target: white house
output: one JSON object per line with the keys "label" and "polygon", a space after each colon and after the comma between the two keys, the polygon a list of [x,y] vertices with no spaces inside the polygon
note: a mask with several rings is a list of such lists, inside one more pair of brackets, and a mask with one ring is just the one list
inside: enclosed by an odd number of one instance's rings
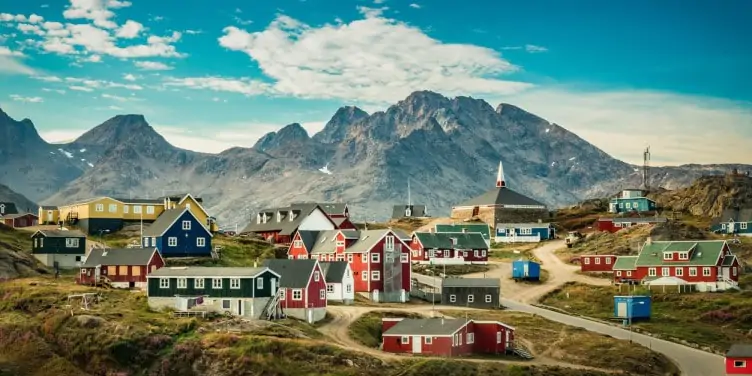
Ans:
{"label": "white house", "polygon": [[321,267],[327,283],[327,301],[331,301],[342,302],[346,304],[351,304],[354,300],[355,295],[354,286],[354,279],[353,274],[348,262],[342,261],[336,261],[332,262],[320,262]]}

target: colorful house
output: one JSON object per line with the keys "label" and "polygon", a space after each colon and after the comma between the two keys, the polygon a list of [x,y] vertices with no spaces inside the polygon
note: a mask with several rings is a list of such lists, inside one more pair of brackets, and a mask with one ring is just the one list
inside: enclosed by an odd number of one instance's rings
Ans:
{"label": "colorful house", "polygon": [[58,207],[54,206],[39,206],[38,212],[39,224],[46,225],[55,225],[59,224],[59,211]]}
{"label": "colorful house", "polygon": [[485,321],[462,319],[430,318],[423,319],[393,318],[383,318],[382,323],[382,345],[383,351],[392,353],[419,354],[450,357],[477,354],[504,354],[514,349],[514,328],[497,321]]}
{"label": "colorful house", "polygon": [[144,248],[156,247],[163,257],[199,257],[212,255],[212,234],[194,215],[190,209],[184,207],[167,210],[153,223],[143,230],[141,243]]}
{"label": "colorful house", "polygon": [[410,248],[398,233],[390,229],[354,231],[356,230],[298,231],[293,238],[293,242],[288,250],[288,259],[316,259],[320,261],[347,261],[353,273],[354,279],[354,291],[369,293],[372,300],[383,302],[404,302],[408,300],[411,286],[411,279]]}
{"label": "colorful house", "polygon": [[291,242],[293,236],[298,230],[307,231],[318,231],[333,230],[337,228],[333,221],[319,205],[314,203],[309,204],[299,203],[288,207],[265,209],[258,212],[254,221],[253,221],[241,231],[241,234],[254,234],[260,236],[265,239],[278,243],[287,244]]}
{"label": "colorful house", "polygon": [[40,230],[32,234],[32,254],[36,258],[43,264],[56,269],[75,268],[81,266],[86,253],[86,236],[82,233],[78,231],[58,230]]}
{"label": "colorful house", "polygon": [[9,202],[0,202],[0,217],[7,216],[5,215],[10,215],[19,214],[19,212],[16,207],[15,203]]}
{"label": "colorful house", "polygon": [[726,375],[752,375],[752,344],[733,344],[725,355],[725,371]]}
{"label": "colorful house", "polygon": [[7,214],[3,216],[0,216],[0,222],[10,227],[15,228],[19,228],[35,226],[38,224],[38,218],[36,215],[29,213],[23,213],[21,214]]}
{"label": "colorful house", "polygon": [[599,218],[596,225],[599,231],[604,231],[613,233],[625,228],[640,225],[649,225],[663,223],[667,222],[667,218],[663,217],[611,217],[607,218]]}
{"label": "colorful house", "polygon": [[194,267],[163,267],[147,275],[147,300],[149,307],[156,310],[170,308],[180,311],[198,311],[224,313],[251,319],[279,317],[279,295],[278,290],[280,275],[266,267],[260,268],[228,267]]}
{"label": "colorful house", "polygon": [[408,205],[394,205],[393,208],[392,218],[393,220],[405,218],[420,218],[427,217],[426,205],[416,205],[410,204]]}
{"label": "colorful house", "polygon": [[612,268],[615,283],[620,284],[637,284],[641,281],[636,277],[636,267],[635,265],[638,258],[637,256],[618,256]]}
{"label": "colorful house", "polygon": [[438,232],[414,232],[411,239],[410,246],[413,262],[424,264],[488,264],[488,252],[489,248],[481,233],[475,232],[458,233]]}
{"label": "colorful house", "polygon": [[738,289],[740,266],[738,259],[731,251],[726,241],[720,240],[655,241],[648,237],[634,263],[633,269],[625,269],[631,261],[630,259],[620,262],[623,256],[618,258],[613,270],[615,280],[618,284],[625,279],[646,283],[652,280],[665,277],[673,277],[695,287],[698,291],[720,291],[730,289]]}
{"label": "colorful house", "polygon": [[441,233],[480,233],[483,237],[489,247],[491,243],[491,230],[489,225],[485,223],[464,223],[460,224],[438,224],[434,226],[434,232]]}
{"label": "colorful house", "polygon": [[555,230],[553,224],[540,222],[538,223],[500,223],[496,225],[495,232],[495,241],[498,243],[539,242],[555,238]]}
{"label": "colorful house", "polygon": [[441,303],[444,305],[485,309],[500,308],[500,280],[497,278],[443,278],[441,285]]}
{"label": "colorful house", "polygon": [[721,216],[714,219],[711,228],[712,231],[720,234],[726,234],[738,236],[752,236],[752,208],[737,208],[724,210]]}
{"label": "colorful house", "polygon": [[156,248],[129,248],[123,249],[111,248],[105,249],[97,248],[91,250],[81,268],[77,283],[89,285],[109,285],[116,288],[133,288],[146,289],[147,275],[164,266],[165,262]]}
{"label": "colorful house", "polygon": [[319,263],[325,276],[327,287],[327,301],[341,302],[347,304],[353,303],[355,298],[354,283],[354,277],[351,269],[349,263],[342,261],[335,261],[333,262],[321,262]]}
{"label": "colorful house", "polygon": [[612,272],[618,256],[612,255],[581,255],[579,258],[581,270],[583,272]]}
{"label": "colorful house", "polygon": [[655,211],[657,208],[655,201],[644,196],[644,191],[640,189],[626,189],[621,192],[619,196],[611,199],[609,206],[609,212],[614,213],[637,212]]}
{"label": "colorful house", "polygon": [[277,259],[264,261],[264,265],[280,276],[280,308],[285,315],[312,323],[319,321],[326,317],[327,297],[326,293],[327,283],[325,276],[317,260]]}
{"label": "colorful house", "polygon": [[208,211],[202,206],[204,200],[200,197],[195,197],[188,193],[183,193],[174,195],[159,197],[164,203],[165,210],[184,208],[188,209],[200,223],[207,227],[212,233],[216,233],[218,230],[218,225],[215,219],[209,215]]}

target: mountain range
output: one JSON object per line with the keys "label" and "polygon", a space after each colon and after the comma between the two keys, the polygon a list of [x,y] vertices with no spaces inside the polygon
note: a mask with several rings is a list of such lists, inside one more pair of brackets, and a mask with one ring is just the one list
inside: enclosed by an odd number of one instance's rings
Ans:
{"label": "mountain range", "polygon": [[[242,225],[255,210],[296,201],[344,201],[351,205],[354,219],[384,219],[390,214],[392,204],[406,203],[409,178],[413,203],[428,204],[429,214],[436,216],[449,214],[450,207],[494,187],[497,163],[503,161],[509,187],[554,207],[570,205],[589,197],[604,197],[622,188],[641,185],[641,173],[638,167],[616,159],[564,128],[513,105],[502,103],[495,108],[483,100],[469,97],[448,98],[430,91],[418,91],[385,110],[371,114],[352,106],[340,108],[322,130],[311,137],[300,124],[294,123],[261,137],[252,147],[235,147],[218,154],[200,153],[175,147],[155,131],[142,115],[118,115],[97,126],[70,143],[52,144],[45,142],[29,119],[17,121],[0,110],[0,154],[0,182],[42,204],[54,204],[101,195],[120,197],[157,197],[164,194],[189,191],[202,197],[208,209],[224,226]],[[653,167],[650,178],[652,185],[672,189],[686,186],[702,175],[725,173],[733,168],[743,171],[752,169],[750,165],[685,165],[673,167]],[[318,171],[327,164],[331,175]]]}

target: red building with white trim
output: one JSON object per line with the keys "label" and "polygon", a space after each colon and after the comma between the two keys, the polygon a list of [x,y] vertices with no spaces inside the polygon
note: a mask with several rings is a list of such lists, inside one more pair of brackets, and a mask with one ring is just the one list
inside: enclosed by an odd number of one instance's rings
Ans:
{"label": "red building with white trim", "polygon": [[94,248],[89,252],[77,278],[77,283],[89,285],[110,285],[117,288],[138,288],[145,289],[147,284],[147,274],[165,266],[165,262],[156,248],[142,248],[108,249]]}
{"label": "red building with white trim", "polygon": [[411,278],[410,247],[400,238],[399,234],[390,229],[360,230],[300,231],[296,233],[288,250],[288,259],[315,259],[321,261],[347,261],[353,273],[354,279],[354,291],[369,293],[372,299],[378,301],[392,301],[403,302],[408,300],[411,286]]}
{"label": "red building with white trim", "polygon": [[633,226],[664,223],[668,220],[664,217],[608,217],[598,218],[596,226],[599,231],[602,231],[614,233],[625,228],[629,228]]}
{"label": "red building with white trim", "polygon": [[432,318],[418,319],[384,318],[382,322],[382,347],[384,352],[412,354],[421,354],[450,357],[477,354],[504,354],[511,351],[514,347],[514,328],[500,322],[459,319]]}
{"label": "red building with white trim", "polygon": [[752,344],[733,344],[725,355],[725,369],[726,375],[752,375]]}
{"label": "red building with white trim", "polygon": [[460,233],[430,232],[413,232],[410,244],[413,262],[424,264],[487,264],[489,248],[481,233],[464,232]]}
{"label": "red building with white trim", "polygon": [[323,319],[326,314],[327,303],[325,274],[317,260],[289,259],[274,259],[264,261],[264,266],[280,275],[280,301],[279,306],[285,315],[293,317],[313,323]]}
{"label": "red building with white trim", "polygon": [[15,228],[20,228],[27,227],[36,226],[38,222],[38,218],[36,215],[29,213],[23,213],[21,214],[8,214],[0,217],[0,222],[10,227]]}
{"label": "red building with white trim", "polygon": [[613,265],[615,264],[617,257],[616,255],[581,255],[579,258],[581,270],[583,272],[613,272]]}

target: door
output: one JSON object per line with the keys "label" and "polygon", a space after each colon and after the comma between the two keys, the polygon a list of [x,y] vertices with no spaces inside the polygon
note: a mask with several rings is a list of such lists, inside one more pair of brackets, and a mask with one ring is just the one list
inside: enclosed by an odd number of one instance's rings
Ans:
{"label": "door", "polygon": [[97,265],[95,268],[94,280],[98,282],[100,278],[101,272],[101,266]]}
{"label": "door", "polygon": [[627,318],[627,302],[621,302],[617,303],[617,317],[622,318]]}
{"label": "door", "polygon": [[243,316],[243,302],[242,300],[238,300],[238,307],[237,305],[238,312],[237,310],[238,316]]}
{"label": "door", "polygon": [[413,336],[412,339],[412,352],[418,354],[422,352],[422,343],[421,336]]}
{"label": "door", "polygon": [[477,207],[473,207],[472,216],[478,216],[479,212],[479,207],[475,206]]}
{"label": "door", "polygon": [[507,329],[505,329],[505,348],[508,349],[511,347],[510,338],[510,331]]}
{"label": "door", "polygon": [[529,264],[525,263],[524,265],[523,263],[523,275],[524,277],[528,277],[529,275]]}
{"label": "door", "polygon": [[271,283],[270,285],[271,297],[273,297],[275,296],[277,291],[276,290],[276,279],[272,278],[270,281]]}
{"label": "door", "polygon": [[47,222],[52,223],[53,221],[53,212],[52,210],[48,210],[47,213]]}
{"label": "door", "polygon": [[728,267],[724,267],[722,270],[723,279],[726,280],[730,280],[730,269],[732,269]]}

